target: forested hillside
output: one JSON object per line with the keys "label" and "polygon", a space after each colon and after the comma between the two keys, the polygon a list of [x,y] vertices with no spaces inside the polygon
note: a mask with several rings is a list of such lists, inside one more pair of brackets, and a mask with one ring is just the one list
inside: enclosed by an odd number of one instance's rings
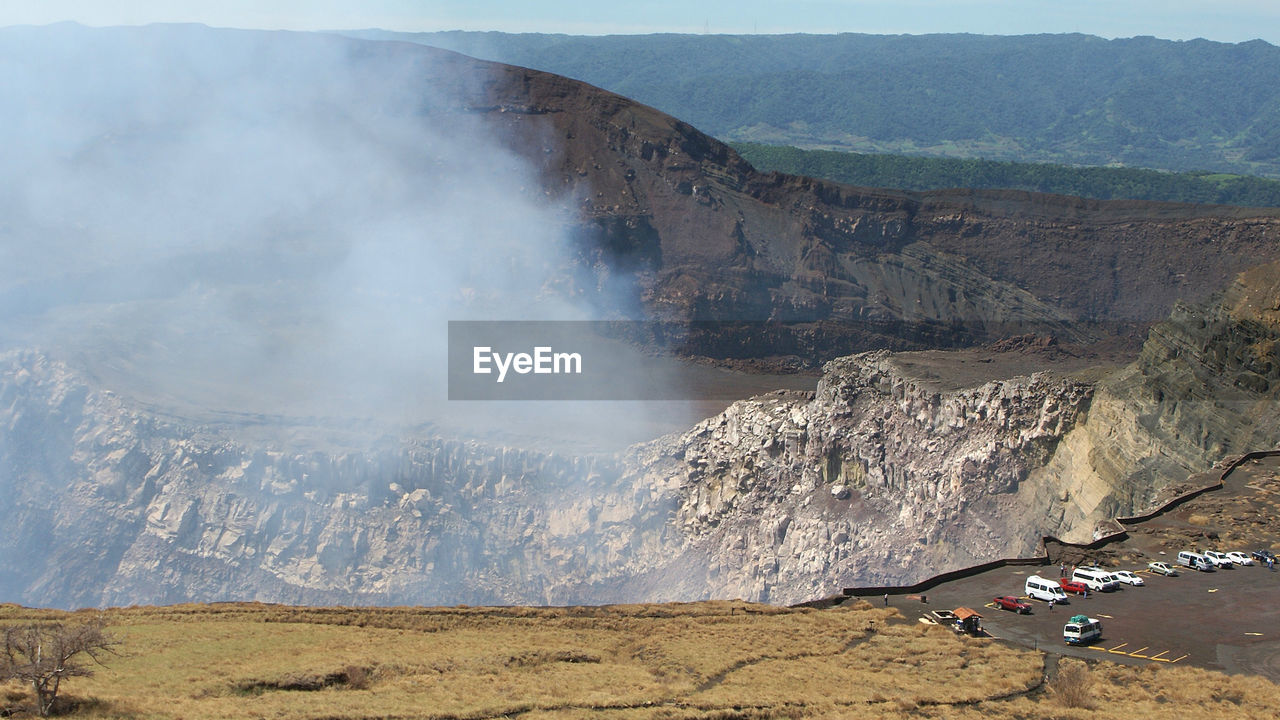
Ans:
{"label": "forested hillside", "polygon": [[583,36],[454,32],[409,35],[366,30],[358,35],[426,43],[485,58],[564,74],[621,93],[676,116],[721,139],[816,148],[1089,165],[1119,164],[1170,170],[1204,170],[1280,177],[1280,49],[1263,41],[1229,44],[1200,40],[1175,42],[1146,37],[1110,40],[1083,35],[988,36],[966,35],[885,36],[863,35],[705,35]]}
{"label": "forested hillside", "polygon": [[1131,199],[1191,203],[1205,203],[1259,207],[1280,207],[1280,181],[1249,176],[1201,172],[1175,173],[1124,167],[1081,167],[972,159],[933,158],[818,150],[737,142],[732,146],[757,169],[821,178],[858,186],[919,190],[958,188],[991,189],[1015,189],[1102,199]]}

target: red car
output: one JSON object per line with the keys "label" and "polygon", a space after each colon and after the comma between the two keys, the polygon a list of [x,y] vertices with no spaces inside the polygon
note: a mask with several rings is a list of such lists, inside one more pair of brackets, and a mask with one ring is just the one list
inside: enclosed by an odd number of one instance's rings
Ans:
{"label": "red car", "polygon": [[1086,593],[1088,589],[1084,583],[1076,581],[1063,577],[1059,582],[1064,592],[1081,595]]}
{"label": "red car", "polygon": [[993,601],[997,608],[1001,609],[1014,611],[1023,614],[1029,614],[1031,611],[1031,606],[1014,596],[1001,596],[993,598]]}

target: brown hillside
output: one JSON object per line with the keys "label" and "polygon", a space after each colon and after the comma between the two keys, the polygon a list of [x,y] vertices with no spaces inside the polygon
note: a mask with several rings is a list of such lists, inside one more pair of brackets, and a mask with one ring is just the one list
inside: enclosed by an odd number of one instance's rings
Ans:
{"label": "brown hillside", "polygon": [[[641,298],[649,313],[701,318],[839,322],[825,331],[840,337],[817,351],[818,356],[878,346],[950,345],[1010,332],[1005,323],[1041,328],[1086,322],[1143,324],[1165,317],[1176,299],[1201,301],[1239,271],[1280,254],[1280,211],[1125,201],[1097,201],[1013,191],[948,191],[913,193],[852,187],[801,177],[757,172],[725,145],[656,110],[580,82],[532,70],[478,61],[443,51],[423,49],[436,77],[449,77],[459,106],[499,126],[513,147],[540,166],[545,193],[574,200],[593,251],[639,279]],[[760,355],[786,348],[758,347]]]}

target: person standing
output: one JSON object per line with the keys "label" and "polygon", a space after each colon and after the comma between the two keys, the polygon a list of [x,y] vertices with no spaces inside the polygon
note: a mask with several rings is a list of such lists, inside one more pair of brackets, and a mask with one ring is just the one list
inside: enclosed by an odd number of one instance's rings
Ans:
{"label": "person standing", "polygon": [[883,598],[884,606],[888,607],[889,603],[889,597],[888,593],[885,593]]}

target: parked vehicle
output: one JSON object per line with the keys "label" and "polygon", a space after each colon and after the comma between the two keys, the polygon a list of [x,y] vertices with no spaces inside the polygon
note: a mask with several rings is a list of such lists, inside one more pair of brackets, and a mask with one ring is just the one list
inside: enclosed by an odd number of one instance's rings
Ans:
{"label": "parked vehicle", "polygon": [[1123,570],[1112,571],[1112,575],[1118,582],[1134,586],[1142,586],[1146,584],[1141,577],[1130,571]]}
{"label": "parked vehicle", "polygon": [[1090,591],[1113,591],[1119,588],[1119,583],[1109,572],[1096,567],[1084,567],[1074,570],[1071,580],[1084,583]]}
{"label": "parked vehicle", "polygon": [[1204,556],[1193,551],[1187,551],[1185,550],[1178,553],[1177,559],[1179,564],[1203,572],[1214,572],[1217,566],[1210,560]]}
{"label": "parked vehicle", "polygon": [[1100,621],[1083,615],[1075,615],[1065,624],[1063,633],[1065,642],[1075,645],[1088,643],[1100,639],[1102,635],[1102,625]]}
{"label": "parked vehicle", "polygon": [[1229,559],[1225,553],[1208,550],[1203,550],[1199,553],[1209,559],[1217,568],[1230,569],[1234,567],[1234,563]]}
{"label": "parked vehicle", "polygon": [[1252,552],[1251,555],[1254,559],[1265,564],[1269,559],[1274,563],[1276,560],[1276,555],[1267,549],[1260,549]]}
{"label": "parked vehicle", "polygon": [[993,601],[997,608],[1016,612],[1022,614],[1031,614],[1031,606],[1014,596],[1000,596],[994,598]]}
{"label": "parked vehicle", "polygon": [[1236,565],[1248,566],[1252,566],[1255,564],[1253,559],[1244,553],[1239,551],[1231,551],[1226,553],[1227,557]]}
{"label": "parked vehicle", "polygon": [[1024,592],[1028,597],[1045,601],[1052,601],[1058,604],[1064,604],[1069,602],[1068,598],[1062,587],[1058,582],[1033,575],[1027,578],[1024,587]]}
{"label": "parked vehicle", "polygon": [[1154,573],[1169,576],[1177,576],[1178,572],[1175,568],[1164,562],[1158,561],[1153,561],[1148,564],[1148,570]]}
{"label": "parked vehicle", "polygon": [[1085,594],[1088,590],[1088,586],[1081,582],[1074,581],[1068,578],[1062,578],[1059,583],[1065,592],[1081,595]]}

